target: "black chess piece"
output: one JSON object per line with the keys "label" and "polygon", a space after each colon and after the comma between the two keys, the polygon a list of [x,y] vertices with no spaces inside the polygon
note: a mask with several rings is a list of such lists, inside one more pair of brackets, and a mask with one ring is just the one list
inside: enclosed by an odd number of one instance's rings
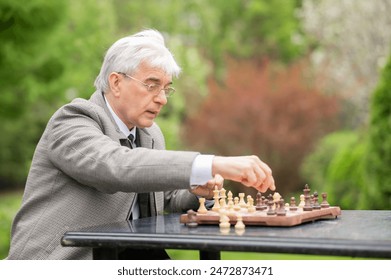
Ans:
{"label": "black chess piece", "polygon": [[259,191],[256,196],[256,210],[259,211],[263,210],[263,204],[262,206],[263,201],[262,199],[262,195]]}
{"label": "black chess piece", "polygon": [[330,206],[328,202],[327,201],[327,193],[322,193],[322,199],[321,208],[329,208]]}
{"label": "black chess piece", "polygon": [[309,188],[308,184],[306,184],[303,190],[305,200],[305,204],[303,208],[303,211],[312,211],[311,200],[310,192],[310,188]]}
{"label": "black chess piece", "polygon": [[313,209],[319,210],[320,208],[321,210],[321,207],[318,201],[318,193],[316,192],[314,192],[313,197],[314,195],[313,202]]}
{"label": "black chess piece", "polygon": [[273,206],[274,206],[275,203],[274,203],[272,195],[270,194],[268,197],[268,208],[267,215],[276,215],[276,212]]}

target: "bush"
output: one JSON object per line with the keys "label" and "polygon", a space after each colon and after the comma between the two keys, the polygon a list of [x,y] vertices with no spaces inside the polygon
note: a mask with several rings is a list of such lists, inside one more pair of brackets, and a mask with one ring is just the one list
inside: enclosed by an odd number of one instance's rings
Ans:
{"label": "bush", "polygon": [[368,175],[371,179],[370,184],[371,188],[368,191],[368,199],[371,203],[373,208],[386,209],[391,209],[391,203],[391,131],[391,55],[383,71],[379,83],[373,94],[371,102],[371,114],[369,132],[369,146],[366,169],[367,169]]}
{"label": "bush", "polygon": [[348,131],[343,131],[330,134],[322,139],[313,153],[305,159],[301,169],[303,176],[308,179],[311,189],[320,192],[328,192],[328,202],[334,205],[339,205],[343,209],[362,209],[368,207],[366,203],[366,183],[364,162],[366,150],[366,141],[362,141],[359,133]]}

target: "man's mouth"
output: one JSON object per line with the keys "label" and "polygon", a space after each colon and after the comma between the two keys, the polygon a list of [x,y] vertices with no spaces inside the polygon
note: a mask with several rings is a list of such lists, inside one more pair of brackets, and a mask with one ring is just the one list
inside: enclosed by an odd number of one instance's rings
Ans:
{"label": "man's mouth", "polygon": [[153,115],[155,118],[159,113],[159,111],[153,111],[147,110],[146,112],[149,114]]}

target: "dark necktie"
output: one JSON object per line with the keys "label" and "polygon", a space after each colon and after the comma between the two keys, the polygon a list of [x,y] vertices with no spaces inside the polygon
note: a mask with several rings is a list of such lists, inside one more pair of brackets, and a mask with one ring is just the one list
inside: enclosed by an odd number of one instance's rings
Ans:
{"label": "dark necktie", "polygon": [[135,147],[134,139],[134,135],[133,134],[129,134],[128,136],[129,142],[130,140],[130,145],[132,149]]}
{"label": "dark necktie", "polygon": [[[138,199],[140,211],[141,218],[148,217],[151,215],[149,207],[149,193],[138,193]],[[130,142],[130,145],[132,149],[136,147],[136,145],[134,141],[134,135],[129,133],[128,138]]]}

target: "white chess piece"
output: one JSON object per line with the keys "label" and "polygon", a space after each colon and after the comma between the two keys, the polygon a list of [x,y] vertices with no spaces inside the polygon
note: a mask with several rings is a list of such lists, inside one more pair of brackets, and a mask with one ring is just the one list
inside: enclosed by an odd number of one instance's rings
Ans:
{"label": "white chess piece", "polygon": [[303,210],[303,208],[305,205],[305,198],[304,194],[301,194],[300,197],[300,202],[298,206],[299,209],[302,210]]}
{"label": "white chess piece", "polygon": [[200,205],[198,210],[196,211],[200,214],[206,214],[208,212],[205,206],[205,198],[201,197],[200,196],[199,201]]}
{"label": "white chess piece", "polygon": [[245,229],[245,224],[243,222],[242,215],[238,214],[236,215],[237,217],[237,221],[235,225],[235,230],[241,230]]}
{"label": "white chess piece", "polygon": [[230,220],[227,214],[226,210],[221,209],[219,213],[220,214],[219,227],[222,228],[230,228],[230,222],[229,222]]}

